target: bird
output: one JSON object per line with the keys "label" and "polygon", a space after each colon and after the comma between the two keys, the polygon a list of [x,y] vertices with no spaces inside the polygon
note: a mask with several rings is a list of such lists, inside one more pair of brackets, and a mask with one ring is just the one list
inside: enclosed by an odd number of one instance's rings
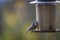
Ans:
{"label": "bird", "polygon": [[32,31],[37,28],[38,24],[38,22],[34,21],[27,30],[28,31]]}

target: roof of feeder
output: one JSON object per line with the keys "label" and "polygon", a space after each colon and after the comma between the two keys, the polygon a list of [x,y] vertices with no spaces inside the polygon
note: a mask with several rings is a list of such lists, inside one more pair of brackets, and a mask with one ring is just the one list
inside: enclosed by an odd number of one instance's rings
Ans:
{"label": "roof of feeder", "polygon": [[35,0],[38,1],[46,1],[44,2],[49,1],[49,2],[52,1],[57,1],[55,0]]}
{"label": "roof of feeder", "polygon": [[30,4],[59,4],[60,2],[60,1],[34,1],[30,2]]}

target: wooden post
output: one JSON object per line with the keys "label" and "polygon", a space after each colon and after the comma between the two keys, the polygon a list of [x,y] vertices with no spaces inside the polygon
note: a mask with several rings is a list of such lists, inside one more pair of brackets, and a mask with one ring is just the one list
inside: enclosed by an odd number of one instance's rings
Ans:
{"label": "wooden post", "polygon": [[[36,21],[38,21],[38,24],[41,31],[54,31],[55,27],[55,21],[56,9],[56,5],[50,4],[42,4],[40,5],[36,4]],[[54,29],[51,28],[51,29],[48,28],[53,27]]]}

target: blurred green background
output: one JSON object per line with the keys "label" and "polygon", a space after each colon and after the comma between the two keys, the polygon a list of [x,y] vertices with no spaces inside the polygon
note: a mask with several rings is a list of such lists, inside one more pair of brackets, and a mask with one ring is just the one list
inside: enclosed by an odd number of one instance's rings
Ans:
{"label": "blurred green background", "polygon": [[[29,2],[34,0],[13,0],[13,2],[7,3],[4,7],[2,13],[3,11],[2,16],[2,21],[3,19],[2,24],[3,22],[2,26],[3,24],[2,28],[1,32],[2,30],[2,34],[0,34],[0,40],[60,40],[60,32],[50,33],[41,33],[29,32],[26,34],[27,29],[35,19],[35,5],[30,5]],[[56,19],[56,28],[60,28],[60,11],[59,13],[60,9],[60,4],[57,5],[57,9],[56,12],[57,10]]]}

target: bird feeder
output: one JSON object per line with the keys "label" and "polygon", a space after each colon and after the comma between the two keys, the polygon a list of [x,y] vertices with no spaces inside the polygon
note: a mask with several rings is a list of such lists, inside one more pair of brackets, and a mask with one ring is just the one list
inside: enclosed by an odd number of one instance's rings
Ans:
{"label": "bird feeder", "polygon": [[[36,20],[35,23],[32,24],[28,29],[28,30],[34,31],[34,32],[59,32],[60,31],[59,29],[56,29],[56,27],[55,27],[55,18],[56,18],[56,5],[60,3],[60,1],[56,1],[56,0],[35,0],[35,1],[30,2],[30,4],[35,4],[36,5]],[[33,30],[33,29],[36,29],[36,30]],[[37,25],[39,25],[37,26]],[[38,27],[38,28],[37,27]],[[37,28],[37,29],[36,28]]]}

